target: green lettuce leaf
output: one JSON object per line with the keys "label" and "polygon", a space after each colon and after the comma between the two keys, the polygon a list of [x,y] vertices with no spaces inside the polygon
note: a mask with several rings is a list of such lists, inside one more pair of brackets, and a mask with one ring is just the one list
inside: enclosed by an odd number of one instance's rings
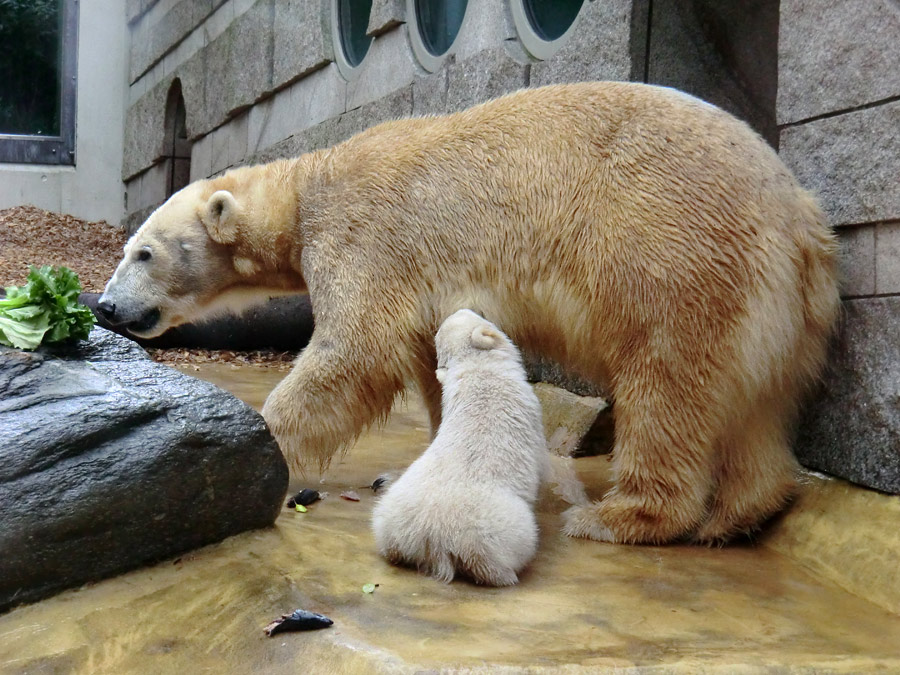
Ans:
{"label": "green lettuce leaf", "polygon": [[49,343],[70,339],[86,339],[96,319],[90,309],[78,303],[78,296],[81,291],[81,285],[76,274],[66,267],[53,268],[49,266],[36,267],[32,265],[25,285],[21,287],[6,287],[6,298],[0,300],[0,343],[21,349],[36,349],[42,342]]}

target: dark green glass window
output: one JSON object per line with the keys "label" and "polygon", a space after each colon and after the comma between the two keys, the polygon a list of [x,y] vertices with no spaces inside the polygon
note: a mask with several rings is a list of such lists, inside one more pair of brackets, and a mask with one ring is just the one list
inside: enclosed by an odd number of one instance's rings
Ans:
{"label": "dark green glass window", "polygon": [[447,52],[458,34],[464,17],[467,4],[467,0],[416,0],[415,4],[417,23],[419,31],[426,49],[434,56],[439,56]]}
{"label": "dark green glass window", "polygon": [[39,136],[58,136],[60,132],[61,86],[61,48],[62,0],[0,0],[0,134],[17,134]]}
{"label": "dark green glass window", "polygon": [[552,41],[561,37],[573,23],[582,5],[584,0],[523,0],[524,5],[530,24],[539,37],[547,41]]}
{"label": "dark green glass window", "polygon": [[372,5],[372,0],[338,0],[338,13],[339,31],[344,55],[349,64],[354,67],[361,63],[367,52],[372,40],[367,34],[368,26]]}

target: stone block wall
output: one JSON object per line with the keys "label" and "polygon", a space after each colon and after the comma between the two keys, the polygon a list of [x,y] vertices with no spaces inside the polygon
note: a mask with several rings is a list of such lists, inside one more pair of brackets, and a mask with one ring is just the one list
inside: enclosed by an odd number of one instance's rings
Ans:
{"label": "stone block wall", "polygon": [[805,464],[886,491],[900,493],[900,5],[891,0],[782,0],[779,43],[778,121],[780,132],[780,154],[804,186],[817,194],[840,238],[844,313],[824,382],[806,413],[796,452]]}
{"label": "stone block wall", "polygon": [[[451,112],[523,87],[590,79],[637,80],[677,87],[717,104],[747,121],[783,156],[805,186],[817,193],[840,235],[847,315],[841,339],[858,351],[862,363],[880,365],[853,385],[859,396],[850,403],[841,387],[849,380],[833,372],[800,437],[801,456],[811,465],[852,477],[851,473],[815,456],[818,451],[835,457],[852,445],[896,461],[898,443],[897,326],[900,267],[900,12],[896,0],[752,0],[735,4],[709,0],[587,0],[557,51],[537,57],[519,30],[513,6],[522,0],[469,0],[459,36],[444,61],[426,66],[417,56],[410,0],[374,0],[367,30],[372,40],[364,60],[349,76],[337,59],[332,22],[334,0],[127,0],[131,46],[123,176],[127,189],[126,227],[133,230],[166,196],[166,104],[176,78],[183,92],[191,154],[190,179],[209,177],[241,164],[262,162],[332,145],[378,122],[403,116]],[[895,352],[868,357],[869,348]],[[872,340],[862,332],[880,331]]]}
{"label": "stone block wall", "polygon": [[[530,56],[512,18],[512,0],[470,0],[457,41],[439,67],[429,73],[417,59],[412,45],[406,0],[374,0],[369,25],[372,42],[364,61],[348,79],[337,65],[332,35],[332,0],[131,0],[127,7],[131,42],[123,172],[128,197],[126,227],[133,230],[165,196],[162,170],[155,169],[166,157],[165,112],[168,94],[177,78],[184,96],[187,132],[192,143],[191,179],[207,177],[244,163],[265,161],[331,145],[378,122],[402,116],[452,112],[521,88],[560,82],[604,79],[649,81],[679,87],[721,105],[750,122],[774,144],[775,52],[757,49],[742,35],[773,44],[777,33],[777,1],[757,0],[748,11],[722,11],[714,0],[609,0],[585,2],[571,30],[555,53],[541,60]],[[735,55],[721,46],[734,40],[748,45]]]}

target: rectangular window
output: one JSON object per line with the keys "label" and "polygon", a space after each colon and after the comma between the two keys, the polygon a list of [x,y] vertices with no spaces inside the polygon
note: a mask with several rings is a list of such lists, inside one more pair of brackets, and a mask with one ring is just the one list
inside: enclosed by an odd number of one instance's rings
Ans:
{"label": "rectangular window", "polygon": [[75,165],[76,68],[78,0],[0,0],[0,162]]}

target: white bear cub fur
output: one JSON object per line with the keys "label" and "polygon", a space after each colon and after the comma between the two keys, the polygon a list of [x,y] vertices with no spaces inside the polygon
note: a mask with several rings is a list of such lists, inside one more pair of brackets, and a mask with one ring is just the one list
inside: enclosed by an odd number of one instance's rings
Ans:
{"label": "white bear cub fur", "polygon": [[510,339],[491,323],[465,308],[445,319],[436,336],[438,363],[437,375],[443,387],[443,420],[431,445],[385,493],[373,510],[373,529],[379,553],[393,563],[414,566],[446,583],[459,574],[485,585],[502,586],[517,584],[519,571],[535,556],[538,531],[533,509],[540,485],[549,471],[549,457],[542,424],[541,406],[526,378],[520,355]]}

